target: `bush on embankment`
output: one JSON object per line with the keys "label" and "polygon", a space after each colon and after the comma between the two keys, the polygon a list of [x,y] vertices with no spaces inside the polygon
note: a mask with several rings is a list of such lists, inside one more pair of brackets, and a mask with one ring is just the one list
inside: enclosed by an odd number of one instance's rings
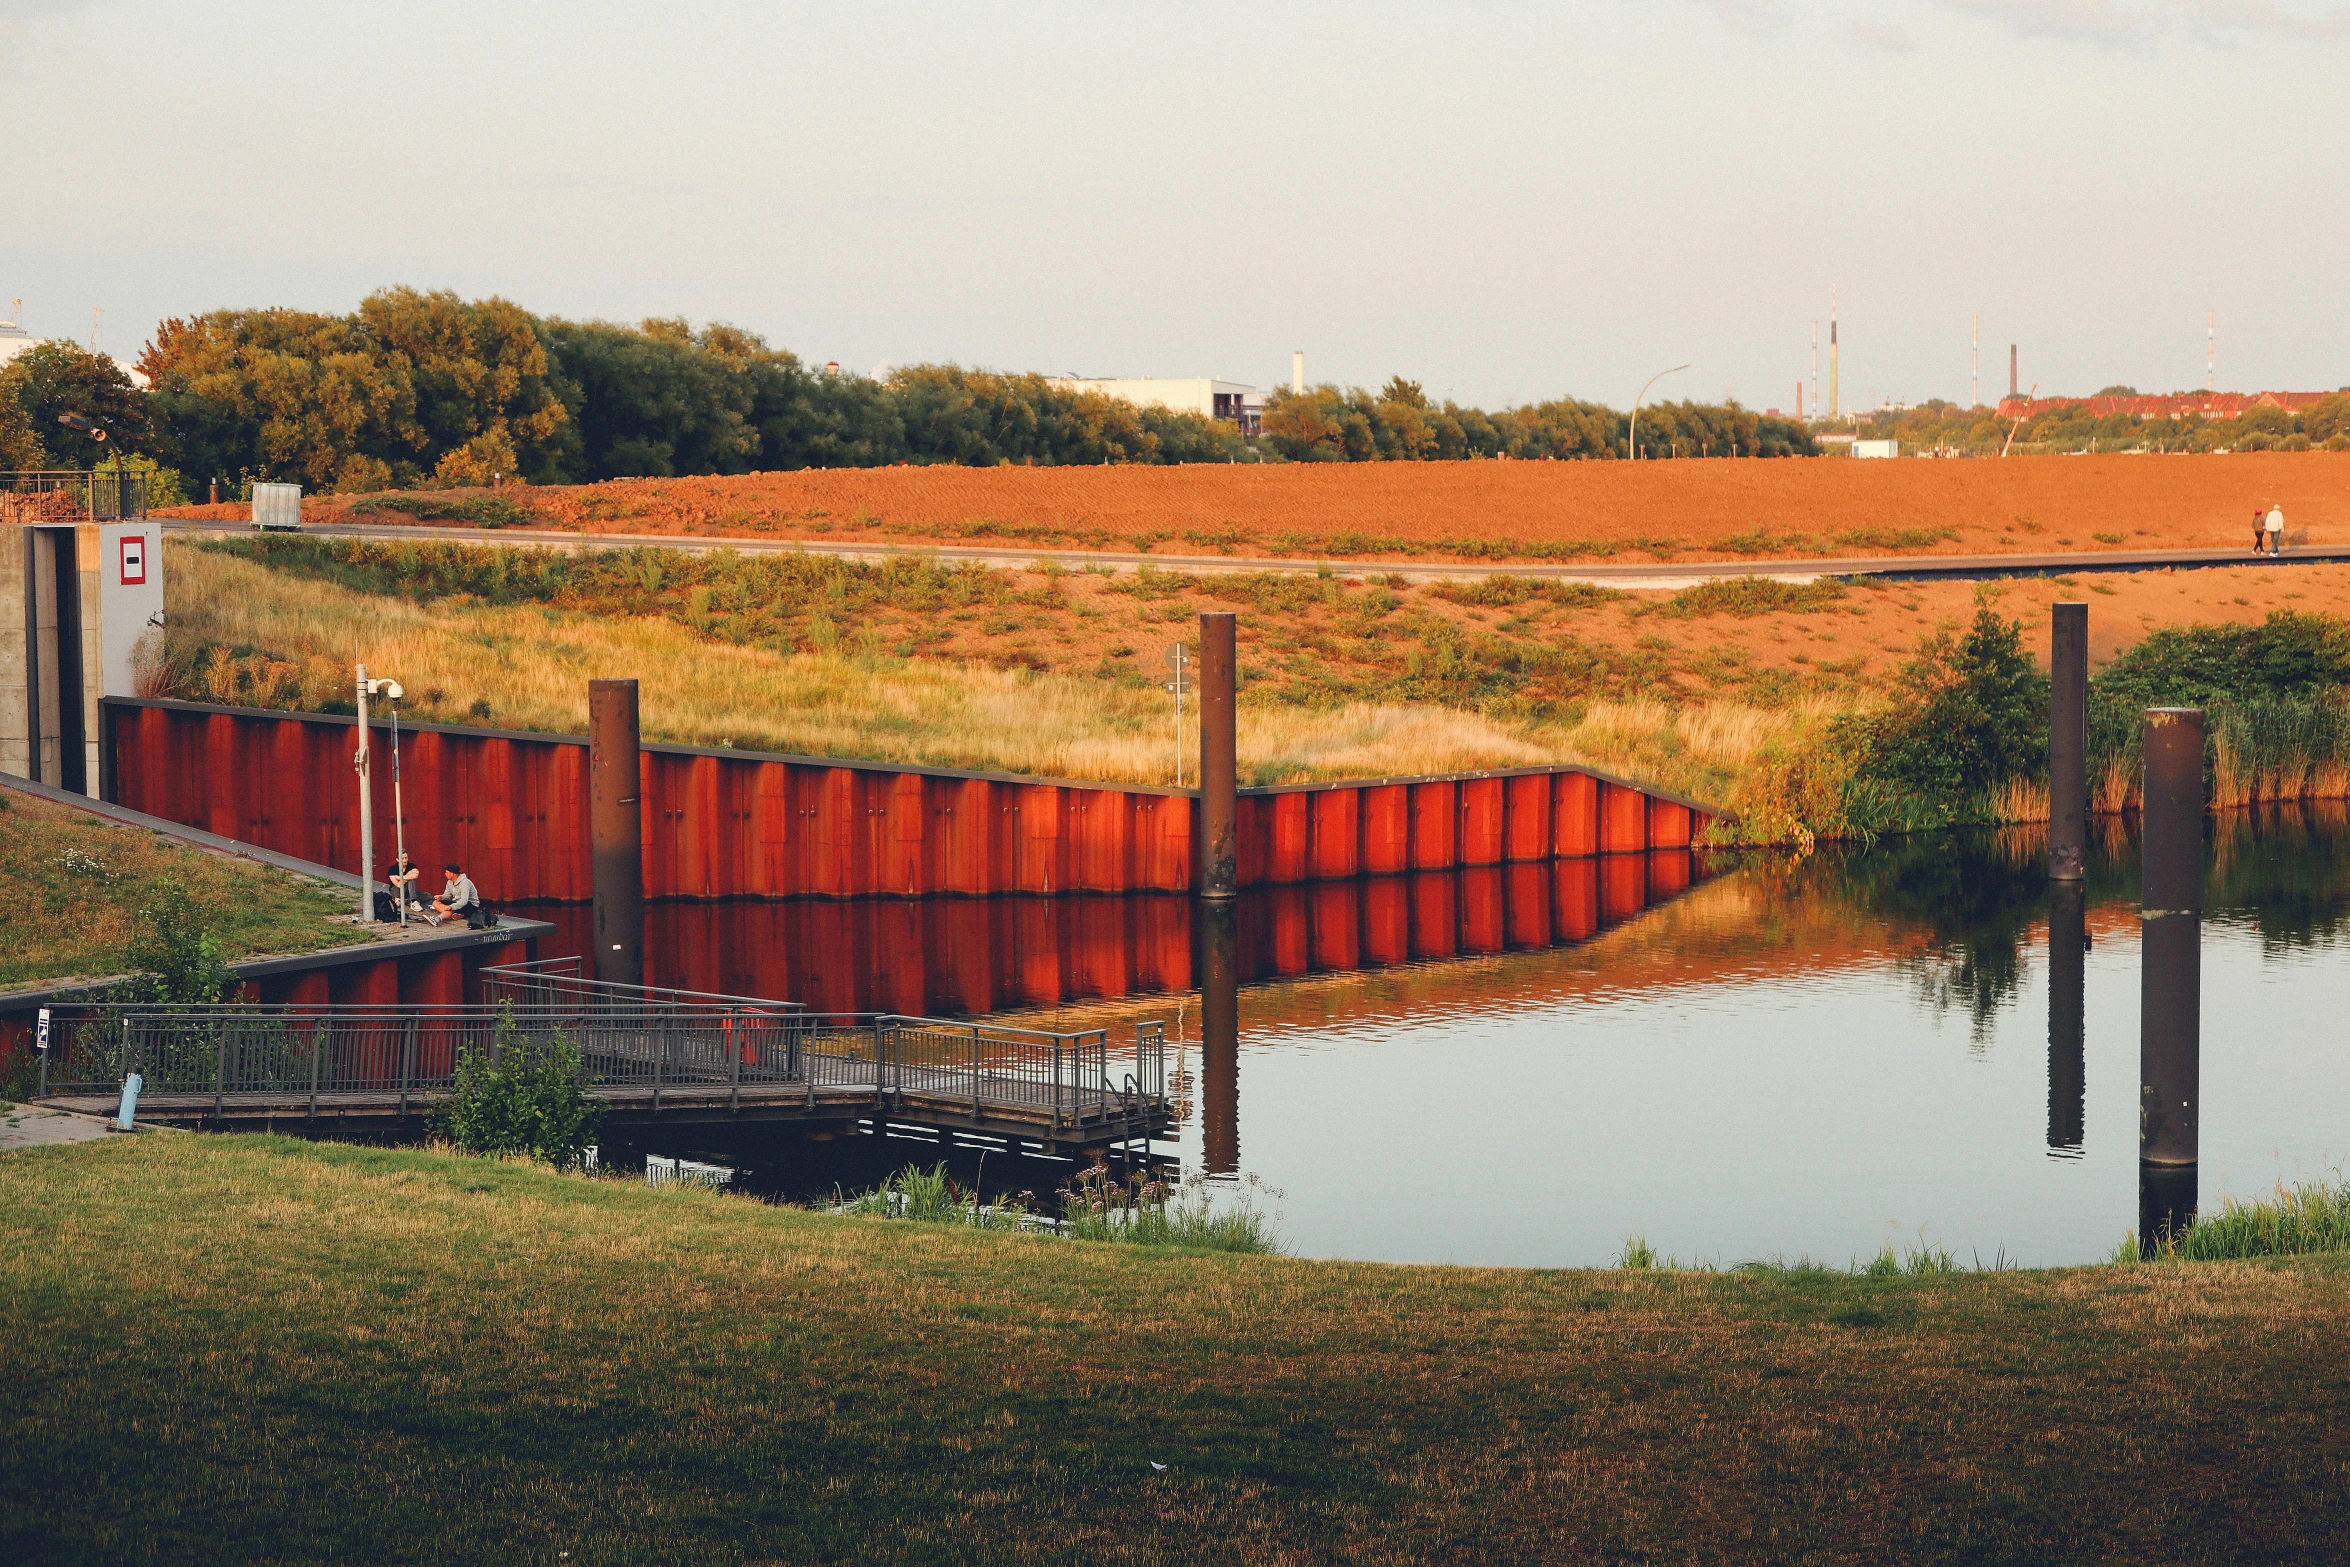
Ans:
{"label": "bush on embankment", "polygon": [[[1880,705],[1836,716],[1764,757],[1753,771],[1737,832],[1742,842],[1764,843],[1856,839],[1960,825],[2045,820],[2049,682],[2027,653],[2022,625],[1983,607],[1964,634],[1927,637]],[[2206,710],[2206,798],[2222,809],[2275,800],[2350,797],[2350,620],[2322,613],[2275,611],[2262,624],[2173,627],[2155,631],[2090,680],[2087,765],[2093,811],[2110,814],[2137,808],[2141,799],[2143,711],[2152,706],[2196,706]]]}

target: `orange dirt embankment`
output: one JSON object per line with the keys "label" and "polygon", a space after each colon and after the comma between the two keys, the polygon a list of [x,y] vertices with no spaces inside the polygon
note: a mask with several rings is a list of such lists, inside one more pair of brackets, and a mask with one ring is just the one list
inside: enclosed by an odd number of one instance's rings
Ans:
{"label": "orange dirt embankment", "polygon": [[[757,535],[847,541],[1013,542],[1185,554],[1314,555],[1327,547],[1354,560],[1448,555],[1454,542],[1532,546],[1529,557],[1700,559],[1904,553],[1958,554],[2248,545],[2252,507],[2280,503],[2296,538],[2323,545],[2350,540],[2350,453],[2274,453],[1869,461],[1846,458],[1621,462],[1543,462],[839,469],[710,478],[628,480],[501,492],[541,514],[542,525],[616,533]],[[343,520],[348,501],[314,496],[304,503],[314,520]],[[244,507],[184,508],[189,516],[244,517]],[[349,521],[409,522],[400,512],[375,511]]]}

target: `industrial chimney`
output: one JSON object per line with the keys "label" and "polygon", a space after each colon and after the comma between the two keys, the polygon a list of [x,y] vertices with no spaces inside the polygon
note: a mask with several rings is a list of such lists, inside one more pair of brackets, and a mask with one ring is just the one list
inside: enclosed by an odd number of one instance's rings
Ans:
{"label": "industrial chimney", "polygon": [[1304,354],[1301,349],[1293,352],[1292,394],[1302,394],[1305,389]]}

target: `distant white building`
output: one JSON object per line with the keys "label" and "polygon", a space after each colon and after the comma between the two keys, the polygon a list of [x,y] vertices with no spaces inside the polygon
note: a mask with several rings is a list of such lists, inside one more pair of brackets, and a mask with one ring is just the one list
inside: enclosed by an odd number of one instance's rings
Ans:
{"label": "distant white building", "polygon": [[[27,332],[20,326],[22,299],[14,302],[14,311],[10,320],[0,321],[0,369],[4,369],[11,361],[46,341]],[[149,379],[133,367],[114,360],[108,355],[108,359],[140,390],[152,390]]]}
{"label": "distant white building", "polygon": [[1853,440],[1851,454],[1857,458],[1889,459],[1899,456],[1899,443],[1895,440]]}
{"label": "distant white building", "polygon": [[1238,424],[1245,434],[1257,432],[1264,400],[1253,386],[1210,378],[1179,379],[1054,377],[1053,384],[1066,390],[1098,393],[1142,406],[1155,406]]}

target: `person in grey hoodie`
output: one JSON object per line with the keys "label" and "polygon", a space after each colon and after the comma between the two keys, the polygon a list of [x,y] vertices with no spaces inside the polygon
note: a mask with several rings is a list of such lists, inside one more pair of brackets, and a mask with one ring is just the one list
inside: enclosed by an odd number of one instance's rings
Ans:
{"label": "person in grey hoodie", "polygon": [[443,890],[432,905],[436,921],[469,917],[469,911],[480,909],[481,900],[476,886],[455,861],[445,864],[446,879]]}

